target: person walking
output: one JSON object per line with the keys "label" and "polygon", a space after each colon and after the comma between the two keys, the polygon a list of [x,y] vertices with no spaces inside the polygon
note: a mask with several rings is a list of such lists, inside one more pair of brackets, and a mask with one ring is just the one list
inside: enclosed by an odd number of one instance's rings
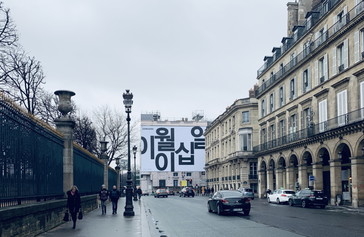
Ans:
{"label": "person walking", "polygon": [[67,208],[68,208],[72,218],[73,224],[73,229],[75,229],[76,225],[77,217],[77,213],[80,211],[81,207],[81,201],[78,189],[76,185],[71,186],[71,190],[67,191]]}
{"label": "person walking", "polygon": [[102,185],[101,191],[99,193],[99,198],[101,202],[102,214],[102,215],[106,214],[106,201],[108,200],[109,196],[109,191],[107,190],[105,185]]}
{"label": "person walking", "polygon": [[110,192],[110,197],[112,204],[112,210],[113,210],[112,214],[117,214],[118,202],[118,201],[120,197],[120,192],[121,191],[117,190],[116,185],[113,185],[113,187],[111,191]]}
{"label": "person walking", "polygon": [[140,187],[138,187],[137,192],[136,190],[138,197],[139,201],[140,200],[142,195],[142,191]]}

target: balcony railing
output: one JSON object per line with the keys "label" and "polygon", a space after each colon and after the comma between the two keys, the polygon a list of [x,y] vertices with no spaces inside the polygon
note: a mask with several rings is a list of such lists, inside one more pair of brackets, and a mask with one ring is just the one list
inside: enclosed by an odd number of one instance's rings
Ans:
{"label": "balcony railing", "polygon": [[[259,87],[255,92],[257,97],[270,88],[274,84],[281,79],[290,72],[292,68],[293,68],[299,63],[308,57],[318,48],[332,36],[342,29],[342,28],[350,23],[357,15],[361,14],[364,10],[364,2],[360,2],[360,3],[353,8],[353,9],[343,16],[341,20],[337,22],[331,27],[308,46],[282,68],[278,72],[274,74]],[[258,70],[258,76],[265,72],[274,62],[272,59],[269,63],[264,63],[265,67]],[[331,0],[329,6],[330,10],[334,5],[340,1],[338,0]],[[304,35],[309,29],[306,22],[306,26],[302,35]]]}
{"label": "balcony railing", "polygon": [[364,121],[364,108],[361,109],[357,110],[334,118],[315,125],[313,124],[309,127],[289,134],[270,141],[266,142],[254,147],[254,152],[259,152],[295,142],[304,139],[335,129],[355,123]]}

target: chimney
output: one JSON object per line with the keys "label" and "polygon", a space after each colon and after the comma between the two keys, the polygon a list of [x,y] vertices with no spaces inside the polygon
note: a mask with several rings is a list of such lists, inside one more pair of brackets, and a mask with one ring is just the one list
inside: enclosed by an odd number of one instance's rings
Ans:
{"label": "chimney", "polygon": [[294,26],[298,25],[298,5],[300,5],[296,2],[289,2],[288,4],[287,2],[288,17],[287,32],[287,36],[292,36],[293,34],[292,30]]}
{"label": "chimney", "polygon": [[322,1],[318,0],[299,0],[298,13],[298,25],[304,25],[306,19],[305,18],[307,13],[312,10],[314,5],[316,5]]}

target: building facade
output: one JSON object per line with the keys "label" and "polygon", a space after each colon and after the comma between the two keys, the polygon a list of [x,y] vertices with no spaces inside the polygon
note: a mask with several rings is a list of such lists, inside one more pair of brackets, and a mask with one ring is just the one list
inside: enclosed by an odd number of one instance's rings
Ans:
{"label": "building facade", "polygon": [[204,167],[205,157],[205,142],[204,133],[207,123],[203,118],[203,114],[196,114],[190,122],[186,117],[180,120],[171,121],[165,120],[162,121],[159,114],[142,114],[141,119],[141,131],[142,135],[141,156],[141,171],[140,184],[142,191],[150,193],[159,188],[166,188],[170,190],[177,191],[181,190],[184,186],[191,186],[195,188],[206,187],[206,179]]}
{"label": "building facade", "polygon": [[258,160],[259,186],[259,196],[263,197],[267,189],[287,188],[294,189],[312,188],[323,190],[330,199],[332,205],[343,202],[354,207],[363,206],[364,202],[364,63],[364,2],[360,0],[303,0],[288,4],[288,35],[282,39],[282,45],[272,48],[273,55],[264,57],[264,64],[258,71],[258,88],[255,93],[259,106],[258,124],[259,128],[259,145],[253,149]]}
{"label": "building facade", "polygon": [[237,189],[241,187],[250,187],[256,192],[258,188],[257,160],[254,156],[253,151],[253,144],[257,144],[259,140],[259,129],[257,124],[258,114],[258,103],[254,96],[254,89],[250,91],[251,97],[237,100],[227,108],[225,112],[213,121],[207,128],[205,132],[206,144],[205,154],[206,158],[206,163],[205,167],[207,178],[208,187],[215,190],[228,189]]}

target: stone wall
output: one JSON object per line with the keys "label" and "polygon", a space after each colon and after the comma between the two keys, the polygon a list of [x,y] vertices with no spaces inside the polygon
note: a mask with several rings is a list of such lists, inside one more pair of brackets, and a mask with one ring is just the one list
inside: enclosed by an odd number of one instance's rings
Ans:
{"label": "stone wall", "polygon": [[[6,237],[15,236],[13,237],[34,236],[44,232],[64,223],[63,218],[66,207],[66,198],[61,200],[56,200],[18,206],[3,208],[0,209],[0,237]],[[81,206],[84,213],[89,212],[97,208],[97,196],[94,195],[81,197]]]}

